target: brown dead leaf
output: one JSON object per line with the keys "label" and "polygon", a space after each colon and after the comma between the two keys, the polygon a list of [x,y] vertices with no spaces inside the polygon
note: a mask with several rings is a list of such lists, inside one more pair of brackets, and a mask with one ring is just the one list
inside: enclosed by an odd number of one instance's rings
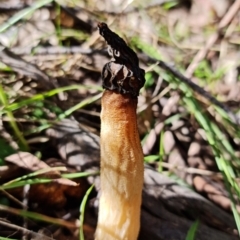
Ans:
{"label": "brown dead leaf", "polygon": [[[60,178],[60,172],[56,171],[51,171],[41,175],[41,177],[45,177],[52,178],[52,182],[46,184],[42,184],[32,185],[29,192],[29,197],[30,201],[35,202],[39,204],[43,204],[45,206],[54,206],[57,208],[63,207],[66,203],[69,196],[73,199],[80,199],[84,194],[87,188],[86,181],[83,179],[78,181],[78,183],[73,181],[69,179]],[[39,159],[35,156],[28,152],[19,152],[8,156],[5,160],[10,163],[14,164],[20,168],[26,169],[30,171],[37,171],[43,169],[52,169],[49,165]],[[21,195],[22,191],[20,193],[17,189],[12,191],[15,196],[14,192]],[[80,182],[83,183],[79,188]]]}
{"label": "brown dead leaf", "polygon": [[[36,171],[44,169],[51,169],[51,167],[47,164],[35,156],[28,152],[19,152],[15,154],[13,154],[5,158],[5,161],[12,163],[18,166],[19,167],[24,168],[31,171]],[[57,170],[53,170],[51,171],[40,175],[43,176],[51,178],[57,178],[52,180],[54,181],[52,182],[58,183],[64,185],[72,186],[76,186],[79,185],[75,182],[71,180],[62,178],[58,178],[60,177],[60,172],[56,171]]]}
{"label": "brown dead leaf", "polygon": [[5,158],[5,161],[12,163],[18,166],[18,167],[23,168],[32,172],[44,169],[49,169],[49,172],[45,173],[40,175],[43,176],[50,178],[59,178],[60,176],[60,172],[55,170],[51,170],[50,172],[51,167],[47,164],[32,154],[28,152],[20,152],[13,154]]}
{"label": "brown dead leaf", "polygon": [[5,161],[12,163],[22,168],[24,168],[31,171],[37,171],[46,168],[50,168],[46,163],[40,160],[35,156],[32,154],[28,152],[20,152],[13,154],[5,158]]}

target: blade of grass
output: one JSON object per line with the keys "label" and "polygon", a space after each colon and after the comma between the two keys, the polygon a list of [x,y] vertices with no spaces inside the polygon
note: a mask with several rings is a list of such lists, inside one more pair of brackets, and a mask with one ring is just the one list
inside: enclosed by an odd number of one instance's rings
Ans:
{"label": "blade of grass", "polygon": [[159,150],[159,158],[158,171],[161,172],[163,171],[162,166],[163,159],[164,155],[164,145],[163,143],[164,131],[161,131],[160,136],[160,141],[159,145],[160,143]]}
{"label": "blade of grass", "polygon": [[235,180],[236,177],[234,171],[234,166],[232,161],[226,160],[224,156],[226,152],[231,156],[235,154],[227,145],[227,149],[225,146],[227,141],[223,134],[214,122],[210,121],[205,113],[200,111],[201,108],[195,99],[191,96],[185,96],[183,100],[187,105],[189,110],[193,113],[197,120],[204,129],[206,134],[207,140],[212,149],[215,159],[217,165],[223,176],[225,185],[228,191],[231,202],[232,209],[236,224],[240,233],[240,224],[239,220],[240,220],[239,214],[236,210],[236,203],[232,195],[232,188],[239,198],[240,194],[240,188]]}
{"label": "blade of grass", "polygon": [[70,115],[75,111],[86,106],[87,105],[92,103],[100,99],[102,95],[102,93],[99,94],[94,96],[88,99],[84,100],[78,104],[77,104],[69,109],[67,110],[63,113],[59,115],[59,119],[63,119]]}
{"label": "blade of grass", "polygon": [[14,239],[10,238],[0,237],[0,240],[17,240],[19,239]]}
{"label": "blade of grass", "polygon": [[66,167],[62,166],[58,167],[51,167],[39,170],[32,173],[30,173],[26,175],[22,176],[18,178],[16,178],[2,185],[2,186],[6,186],[16,182],[21,181],[25,179],[26,179],[37,176],[38,175],[46,173],[52,171],[65,171],[67,170]]}
{"label": "blade of grass", "polygon": [[87,201],[88,197],[92,190],[94,186],[93,184],[87,191],[84,197],[80,206],[80,231],[79,238],[80,240],[84,240],[83,226],[84,220],[84,214]]}
{"label": "blade of grass", "polygon": [[[8,115],[10,125],[14,133],[14,134],[19,141],[19,145],[21,150],[28,151],[29,149],[29,147],[26,140],[25,139],[22,133],[19,129],[17,125],[14,117],[11,111],[6,111],[7,117]],[[9,105],[8,100],[4,91],[1,84],[0,85],[0,101],[4,107],[5,107]],[[2,115],[1,113],[0,116]]]}
{"label": "blade of grass", "polygon": [[19,102],[10,104],[4,107],[4,108],[0,113],[1,114],[5,113],[7,111],[14,111],[20,108],[35,102],[38,101],[43,100],[46,98],[51,97],[59,93],[72,90],[79,89],[93,89],[100,90],[100,88],[97,88],[93,86],[75,85],[70,85],[72,86],[63,87],[51,90],[45,93],[37,94],[30,98],[23,100]]}
{"label": "blade of grass", "polygon": [[1,33],[6,30],[10,27],[16,23],[20,20],[27,16],[29,16],[33,14],[37,9],[43,7],[43,6],[48,4],[52,2],[54,0],[40,0],[42,1],[38,1],[33,4],[32,5],[31,7],[27,8],[25,8],[21,11],[16,14],[5,22],[0,26],[0,33]]}
{"label": "blade of grass", "polygon": [[64,220],[51,217],[41,214],[29,211],[23,210],[21,210],[14,208],[6,206],[0,204],[0,211],[10,212],[10,213],[27,218],[34,219],[40,221],[47,222],[53,224],[59,225],[70,228],[78,228],[79,226],[80,225],[75,222],[69,222]]}
{"label": "blade of grass", "polygon": [[27,185],[27,184],[32,185],[37,184],[41,184],[48,183],[56,181],[56,179],[39,178],[35,178],[33,179],[27,179],[23,181],[20,181],[12,183],[8,185],[3,185],[0,189],[4,189],[4,190],[8,189],[15,188]]}
{"label": "blade of grass", "polygon": [[[222,174],[226,188],[227,188],[232,205],[232,209],[235,221],[240,233],[240,217],[237,211],[236,202],[233,195],[236,194],[240,200],[240,188],[235,180],[236,176],[235,171],[235,166],[240,164],[240,162],[225,135],[220,129],[218,125],[208,119],[205,109],[203,110],[197,100],[194,96],[193,90],[184,82],[180,81],[176,78],[168,74],[164,74],[163,78],[170,83],[170,86],[174,89],[180,89],[183,93],[182,101],[186,107],[188,111],[194,115],[196,119],[205,131],[206,137],[208,142],[212,149],[213,154],[218,168]],[[224,116],[227,114],[223,114],[222,117],[226,119],[225,124],[225,129],[232,128],[236,130],[231,132],[236,133],[238,128],[235,123],[234,125],[228,116]],[[161,76],[162,74],[160,70],[156,68],[156,73],[157,71]],[[229,160],[223,156],[230,155]],[[216,110],[219,107],[214,106]],[[231,137],[234,138],[234,135]]]}
{"label": "blade of grass", "polygon": [[[19,187],[23,186],[27,184],[33,185],[34,184],[40,184],[54,182],[57,180],[55,179],[44,178],[40,178],[28,179],[34,177],[40,174],[46,173],[52,171],[66,171],[66,168],[64,167],[53,167],[55,168],[44,169],[37,171],[33,173],[28,174],[10,181],[0,186],[0,189],[3,190]],[[91,176],[99,174],[99,172],[90,173],[86,172],[82,172],[80,173],[72,173],[62,174],[61,177],[63,178],[72,179],[76,178],[85,177]]]}
{"label": "blade of grass", "polygon": [[240,225],[240,217],[237,209],[235,204],[233,204],[233,200],[232,199],[231,206],[233,213],[235,221],[237,226],[238,231],[239,233]]}
{"label": "blade of grass", "polygon": [[63,113],[59,115],[57,120],[55,122],[47,123],[43,123],[45,124],[39,127],[37,127],[33,130],[31,132],[30,130],[28,134],[41,132],[41,131],[45,130],[53,125],[58,122],[58,121],[63,119],[70,115],[75,111],[88,105],[100,99],[102,95],[102,93],[99,94],[94,96],[90,98],[84,100],[78,104],[67,110]]}
{"label": "blade of grass", "polygon": [[159,159],[159,155],[149,155],[144,157],[144,161],[147,163],[152,163]]}
{"label": "blade of grass", "polygon": [[62,46],[61,35],[62,35],[61,32],[62,34],[61,23],[61,6],[56,2],[55,6],[56,18],[56,35],[58,38],[58,45],[61,46]]}
{"label": "blade of grass", "polygon": [[199,224],[199,220],[196,220],[192,225],[188,231],[187,235],[185,240],[194,240],[196,235],[197,229],[198,231]]}
{"label": "blade of grass", "polygon": [[74,173],[70,173],[62,174],[61,177],[63,178],[72,179],[76,178],[85,177],[96,175],[99,175],[100,172],[98,170],[97,172],[89,173],[91,172],[86,172]]}

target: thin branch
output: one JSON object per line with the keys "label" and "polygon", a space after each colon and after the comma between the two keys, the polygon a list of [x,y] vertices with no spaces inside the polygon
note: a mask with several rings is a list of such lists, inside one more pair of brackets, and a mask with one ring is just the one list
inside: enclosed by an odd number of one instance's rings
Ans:
{"label": "thin branch", "polygon": [[79,54],[90,55],[96,53],[101,52],[103,51],[89,49],[81,47],[82,46],[71,46],[67,47],[61,46],[53,46],[39,47],[39,46],[36,48],[31,48],[33,47],[25,48],[17,47],[11,48],[11,52],[12,50],[15,54],[22,55],[32,55],[33,52],[35,56],[36,55],[45,55],[49,54],[53,55],[68,54]]}
{"label": "thin branch", "polygon": [[10,228],[15,230],[20,231],[24,234],[31,236],[31,239],[35,239],[50,240],[54,240],[54,239],[44,235],[34,232],[22,227],[3,221],[0,220],[0,225],[4,226],[5,227]]}
{"label": "thin branch", "polygon": [[233,18],[237,13],[240,7],[240,0],[236,0],[231,6],[225,15],[220,22],[217,29],[217,32],[210,36],[205,46],[205,47],[198,51],[191,63],[188,67],[185,73],[187,75],[185,76],[191,77],[198,65],[200,61],[201,61],[206,57],[207,53],[217,40],[221,34],[222,33],[222,29],[228,25],[232,20]]}
{"label": "thin branch", "polygon": [[198,93],[205,98],[215,105],[224,110],[228,115],[232,121],[236,124],[240,124],[240,118],[233,113],[227,106],[219,101],[209,93],[199,86],[186,77],[181,73],[166,63],[160,60],[154,60],[157,61],[158,66],[174,75],[174,76],[182,81],[192,88],[194,91]]}
{"label": "thin branch", "polygon": [[4,195],[17,204],[21,207],[25,208],[27,206],[25,205],[20,201],[12,195],[5,190],[4,189],[0,189],[0,190]]}
{"label": "thin branch", "polygon": [[22,210],[21,210],[14,208],[2,205],[1,203],[0,206],[0,211],[10,212],[10,213],[24,217],[28,217],[32,219],[35,219],[41,221],[48,222],[53,224],[57,224],[68,228],[78,228],[79,226],[79,224],[78,223],[70,222],[64,220],[51,217],[41,214],[33,212]]}

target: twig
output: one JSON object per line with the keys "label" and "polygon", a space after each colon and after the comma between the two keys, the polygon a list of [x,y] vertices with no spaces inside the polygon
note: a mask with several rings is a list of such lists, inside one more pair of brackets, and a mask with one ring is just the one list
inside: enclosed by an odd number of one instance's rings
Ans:
{"label": "twig", "polygon": [[72,46],[68,47],[60,46],[48,46],[44,47],[40,47],[34,48],[30,47],[26,48],[15,47],[10,50],[19,55],[32,55],[34,52],[34,55],[44,55],[49,54],[53,55],[66,54],[77,54],[75,53],[85,54],[87,55],[92,54],[96,52],[101,52],[97,50],[87,49],[80,46]]}
{"label": "twig", "polygon": [[38,9],[44,6],[45,5],[49,4],[54,0],[41,0],[43,1],[38,1],[31,5],[33,6],[26,8],[25,8],[17,13],[13,16],[11,17],[6,21],[4,21],[4,23],[0,25],[0,33],[4,32],[5,31],[10,27],[28,15],[28,16],[32,14]]}
{"label": "twig", "polygon": [[197,174],[207,176],[216,176],[220,178],[222,177],[222,174],[221,173],[213,172],[208,170],[200,169],[189,167],[180,166],[175,164],[165,163],[167,162],[161,162],[160,164],[164,167],[169,169],[170,170],[175,170],[175,169],[191,174]]}
{"label": "twig", "polygon": [[[133,3],[132,5],[132,1],[126,1],[125,6],[120,9],[116,8],[115,8],[111,10],[95,10],[95,13],[102,15],[103,14],[111,15],[116,16],[120,15],[123,16],[127,15],[134,12],[138,11],[138,7],[137,9]],[[141,6],[141,10],[147,10],[152,8],[159,7],[159,6],[169,2],[172,0],[155,0],[153,1],[145,2],[147,3],[143,5],[145,6]]]}
{"label": "twig", "polygon": [[198,52],[195,56],[192,62],[188,67],[185,73],[187,77],[191,77],[198,65],[200,61],[202,61],[205,57],[207,53],[209,50],[217,40],[221,34],[222,33],[222,29],[228,25],[231,21],[235,15],[238,11],[240,7],[240,0],[236,0],[231,6],[225,15],[220,22],[217,29],[217,32],[210,36],[205,46],[205,47],[198,51]]}
{"label": "twig", "polygon": [[14,229],[18,231],[20,231],[24,234],[26,234],[32,237],[31,238],[31,239],[38,240],[54,240],[54,239],[44,235],[34,232],[22,227],[18,226],[14,224],[3,221],[0,220],[0,225],[1,225],[8,228]]}
{"label": "twig", "polygon": [[[14,140],[12,135],[7,132],[3,124],[3,120],[4,122],[3,117],[0,121],[0,134],[3,139],[15,150],[18,150],[19,148],[18,143]],[[9,117],[8,116],[9,122],[13,120]]]}
{"label": "twig", "polygon": [[[240,120],[238,116],[237,116],[224,104],[219,101],[209,93],[199,86],[186,77],[182,74],[166,63],[160,60],[154,60],[157,61],[158,66],[174,75],[174,76],[182,81],[188,85],[195,91],[215,105],[224,110],[228,115],[232,121],[236,124],[240,124]],[[240,0],[239,1],[240,3]]]}
{"label": "twig", "polygon": [[12,195],[5,190],[4,189],[0,189],[1,192],[5,195],[11,200],[17,204],[22,207],[26,207],[26,205],[25,205],[20,201]]}
{"label": "twig", "polygon": [[2,211],[9,212],[13,214],[18,215],[25,217],[27,217],[41,221],[48,222],[53,224],[57,224],[68,228],[78,228],[79,226],[79,224],[77,223],[69,222],[64,220],[51,217],[41,214],[33,212],[21,210],[14,208],[2,205],[1,203],[0,205],[0,211]]}

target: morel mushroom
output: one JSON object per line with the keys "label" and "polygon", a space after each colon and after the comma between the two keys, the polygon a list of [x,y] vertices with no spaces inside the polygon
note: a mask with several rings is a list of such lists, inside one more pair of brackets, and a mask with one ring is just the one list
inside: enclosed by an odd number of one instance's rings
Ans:
{"label": "morel mushroom", "polygon": [[137,104],[137,98],[140,89],[144,84],[144,70],[138,67],[138,59],[134,51],[128,47],[126,43],[116,34],[111,31],[105,23],[98,23],[100,33],[105,39],[109,46],[109,52],[112,57],[111,61],[104,66],[102,74],[103,86],[106,89],[103,94],[102,99],[101,124],[101,172],[100,176],[101,182],[101,193],[99,205],[99,212],[97,228],[95,235],[95,240],[136,240],[138,236],[140,227],[140,213],[142,197],[143,177],[144,166],[143,165],[143,155],[137,125],[137,116],[136,112]]}

